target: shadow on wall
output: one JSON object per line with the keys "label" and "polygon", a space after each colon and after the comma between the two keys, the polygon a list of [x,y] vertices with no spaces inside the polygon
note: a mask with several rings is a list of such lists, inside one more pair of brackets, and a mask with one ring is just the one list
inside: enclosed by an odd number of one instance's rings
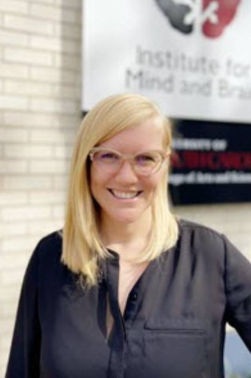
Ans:
{"label": "shadow on wall", "polygon": [[248,350],[243,343],[243,342],[235,331],[230,331],[232,332],[227,333],[226,337],[225,352],[225,358],[224,358],[226,374],[226,378],[251,378],[251,355]]}

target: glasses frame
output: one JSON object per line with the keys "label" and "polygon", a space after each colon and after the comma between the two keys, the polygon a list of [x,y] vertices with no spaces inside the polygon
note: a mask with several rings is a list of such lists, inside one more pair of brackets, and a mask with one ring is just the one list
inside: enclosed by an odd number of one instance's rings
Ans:
{"label": "glasses frame", "polygon": [[[135,173],[136,174],[140,176],[149,176],[159,171],[164,162],[165,162],[170,155],[170,151],[165,152],[160,150],[150,150],[144,151],[134,154],[123,154],[118,151],[114,149],[102,147],[95,147],[90,150],[90,151],[88,155],[90,159],[91,162],[95,162],[94,161],[93,157],[95,152],[100,152],[105,151],[114,153],[118,155],[121,159],[121,163],[118,167],[117,170],[118,172],[125,160],[129,161],[132,168]],[[137,169],[133,163],[135,157],[139,155],[145,154],[148,153],[158,153],[160,157],[160,162],[156,166],[150,173],[144,174],[138,172]]]}

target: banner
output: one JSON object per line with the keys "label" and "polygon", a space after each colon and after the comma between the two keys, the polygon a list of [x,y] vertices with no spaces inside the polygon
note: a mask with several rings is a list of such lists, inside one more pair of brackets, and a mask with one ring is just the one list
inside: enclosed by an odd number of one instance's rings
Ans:
{"label": "banner", "polygon": [[174,204],[188,204],[230,202],[246,202],[251,201],[251,129],[249,125],[232,125],[221,123],[186,121],[175,121],[175,136],[173,141],[172,168],[169,180],[170,191],[172,200]]}
{"label": "banner", "polygon": [[183,119],[202,119],[246,123],[251,123],[251,51],[250,46],[251,24],[251,0],[118,0],[84,0],[83,7],[83,111],[88,111],[97,101],[111,94],[126,92],[136,92],[146,95],[158,103],[165,114],[172,117]]}

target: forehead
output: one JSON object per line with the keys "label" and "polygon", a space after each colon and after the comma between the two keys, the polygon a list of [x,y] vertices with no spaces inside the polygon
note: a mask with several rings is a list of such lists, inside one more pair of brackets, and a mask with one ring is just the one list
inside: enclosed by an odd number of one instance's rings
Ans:
{"label": "forehead", "polygon": [[112,148],[118,150],[122,152],[135,152],[155,149],[159,150],[163,148],[164,131],[163,128],[162,123],[159,118],[152,118],[141,122],[132,127],[123,130],[118,133],[104,142],[99,145],[103,147]]}

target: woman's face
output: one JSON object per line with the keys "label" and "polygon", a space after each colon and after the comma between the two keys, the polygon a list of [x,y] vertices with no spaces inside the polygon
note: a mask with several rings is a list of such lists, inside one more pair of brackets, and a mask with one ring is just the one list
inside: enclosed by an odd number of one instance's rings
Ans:
{"label": "woman's face", "polygon": [[[101,219],[122,223],[129,223],[134,222],[147,215],[151,214],[149,210],[154,198],[157,187],[166,171],[166,164],[164,163],[159,171],[149,176],[143,176],[135,174],[130,161],[124,160],[118,170],[110,172],[92,161],[90,173],[90,182],[91,192],[94,198],[99,205],[101,210]],[[154,150],[164,151],[163,144],[163,129],[158,118],[150,118],[130,129],[123,130],[103,143],[98,146],[101,147],[116,150],[122,154],[133,155],[142,152]]]}

